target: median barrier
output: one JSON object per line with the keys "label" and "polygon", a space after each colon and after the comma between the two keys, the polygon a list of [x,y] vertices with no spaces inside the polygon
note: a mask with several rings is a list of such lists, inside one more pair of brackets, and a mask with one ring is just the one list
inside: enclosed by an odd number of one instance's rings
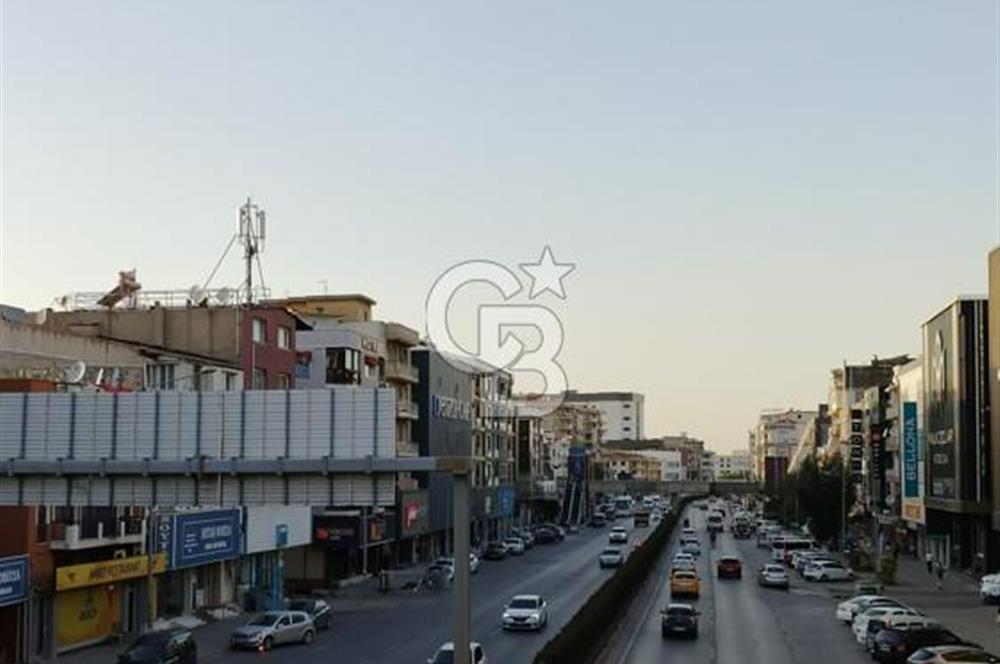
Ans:
{"label": "median barrier", "polygon": [[655,530],[593,594],[571,619],[542,649],[534,659],[534,664],[584,664],[594,661],[614,632],[621,618],[627,613],[625,609],[634,598],[656,566],[686,506],[695,497],[685,497],[675,503],[676,510],[665,516]]}

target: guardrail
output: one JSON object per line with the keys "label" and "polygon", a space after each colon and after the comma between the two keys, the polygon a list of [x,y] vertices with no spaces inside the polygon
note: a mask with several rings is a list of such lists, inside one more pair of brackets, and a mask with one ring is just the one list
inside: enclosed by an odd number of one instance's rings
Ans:
{"label": "guardrail", "polygon": [[598,589],[554,638],[547,643],[534,659],[534,664],[561,664],[567,662],[586,664],[596,661],[617,627],[620,620],[627,613],[624,609],[635,597],[657,564],[685,507],[695,497],[689,496],[675,502],[676,510],[665,516],[653,533],[628,557],[623,565],[609,578]]}

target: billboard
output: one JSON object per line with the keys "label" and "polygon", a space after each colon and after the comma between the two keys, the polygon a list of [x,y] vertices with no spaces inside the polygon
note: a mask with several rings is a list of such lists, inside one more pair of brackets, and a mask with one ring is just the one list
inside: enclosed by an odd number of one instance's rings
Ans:
{"label": "billboard", "polygon": [[956,309],[953,305],[924,325],[924,349],[925,365],[924,378],[928,485],[927,495],[934,498],[953,499],[957,498],[957,467],[956,460],[958,409],[956,371],[957,363],[956,333],[954,323]]}
{"label": "billboard", "polygon": [[201,565],[234,558],[240,555],[241,529],[240,509],[225,509],[168,515],[161,515],[158,520],[156,535],[158,549],[166,553],[169,568],[177,569]]}
{"label": "billboard", "polygon": [[413,491],[400,491],[399,531],[401,538],[408,538],[426,533],[429,529],[429,499],[427,490],[417,490]]}
{"label": "billboard", "polygon": [[22,602],[28,598],[28,557],[24,555],[0,558],[0,606],[5,606]]}

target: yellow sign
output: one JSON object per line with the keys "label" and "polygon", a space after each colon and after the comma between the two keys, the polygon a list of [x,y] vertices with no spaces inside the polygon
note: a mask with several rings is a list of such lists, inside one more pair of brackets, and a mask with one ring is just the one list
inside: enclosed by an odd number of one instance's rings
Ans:
{"label": "yellow sign", "polygon": [[119,621],[120,589],[109,590],[104,587],[99,588],[84,588],[58,594],[56,598],[56,634],[57,648],[61,650],[74,646],[79,646],[103,640],[111,635]]}
{"label": "yellow sign", "polygon": [[[131,557],[56,568],[56,587],[57,591],[108,583],[145,576],[150,572],[149,559],[146,555]],[[159,553],[152,557],[152,574],[159,574],[166,570],[166,553]]]}

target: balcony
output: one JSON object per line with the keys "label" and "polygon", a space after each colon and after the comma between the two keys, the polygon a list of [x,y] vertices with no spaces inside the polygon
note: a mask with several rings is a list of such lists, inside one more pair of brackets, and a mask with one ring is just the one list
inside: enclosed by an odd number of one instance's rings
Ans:
{"label": "balcony", "polygon": [[397,441],[396,448],[397,456],[402,457],[415,457],[419,456],[419,447],[416,443],[404,441]]}
{"label": "balcony", "polygon": [[398,400],[396,403],[396,414],[397,418],[413,419],[414,420],[418,419],[418,412],[417,405],[415,402],[404,400]]}
{"label": "balcony", "polygon": [[50,548],[54,550],[78,550],[129,544],[142,544],[146,538],[145,519],[133,518],[135,519],[85,519],[77,524],[68,524],[58,523],[44,524],[38,527],[45,530],[44,534],[49,541]]}
{"label": "balcony", "polygon": [[419,374],[417,368],[406,362],[395,360],[391,360],[385,363],[385,378],[390,381],[406,382],[416,384],[419,380]]}

